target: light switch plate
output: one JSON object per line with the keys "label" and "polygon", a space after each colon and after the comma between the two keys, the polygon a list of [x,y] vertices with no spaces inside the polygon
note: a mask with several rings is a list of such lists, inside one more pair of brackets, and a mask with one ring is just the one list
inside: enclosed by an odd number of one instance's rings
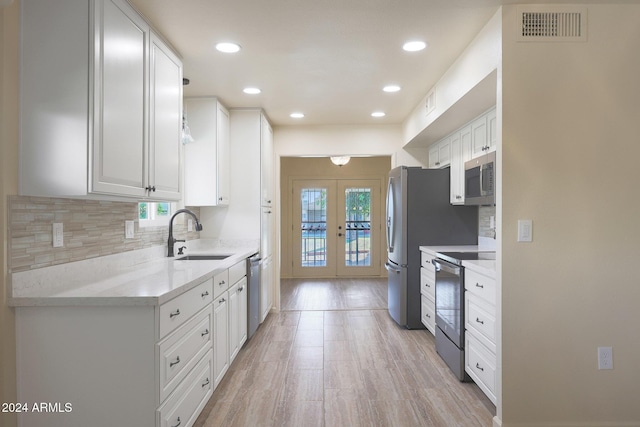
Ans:
{"label": "light switch plate", "polygon": [[53,223],[52,232],[53,247],[63,247],[64,243],[63,232],[63,223]]}
{"label": "light switch plate", "polygon": [[517,242],[532,242],[532,220],[518,220],[518,233]]}
{"label": "light switch plate", "polygon": [[128,221],[125,221],[125,238],[128,239],[133,239],[134,237],[134,221],[130,220],[126,220]]}

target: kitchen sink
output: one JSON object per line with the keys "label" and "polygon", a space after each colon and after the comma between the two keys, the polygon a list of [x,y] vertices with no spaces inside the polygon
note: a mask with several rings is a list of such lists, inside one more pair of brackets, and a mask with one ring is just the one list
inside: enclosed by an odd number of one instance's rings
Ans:
{"label": "kitchen sink", "polygon": [[178,258],[175,259],[177,260],[223,260],[231,256],[232,255],[189,255]]}

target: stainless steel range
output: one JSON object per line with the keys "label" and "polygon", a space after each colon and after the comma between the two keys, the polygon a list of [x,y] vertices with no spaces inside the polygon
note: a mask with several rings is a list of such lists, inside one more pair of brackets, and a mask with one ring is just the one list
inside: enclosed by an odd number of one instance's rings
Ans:
{"label": "stainless steel range", "polygon": [[471,380],[464,370],[465,363],[464,346],[465,341],[464,272],[462,261],[466,260],[495,259],[495,252],[439,252],[436,259],[432,261],[436,269],[435,299],[436,313],[436,350],[454,373],[461,381]]}

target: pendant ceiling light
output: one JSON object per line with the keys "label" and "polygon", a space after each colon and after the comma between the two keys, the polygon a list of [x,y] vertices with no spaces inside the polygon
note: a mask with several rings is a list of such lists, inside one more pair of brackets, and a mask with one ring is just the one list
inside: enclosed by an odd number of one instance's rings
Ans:
{"label": "pendant ceiling light", "polygon": [[330,159],[333,164],[338,166],[342,166],[347,164],[350,160],[350,156],[331,156]]}

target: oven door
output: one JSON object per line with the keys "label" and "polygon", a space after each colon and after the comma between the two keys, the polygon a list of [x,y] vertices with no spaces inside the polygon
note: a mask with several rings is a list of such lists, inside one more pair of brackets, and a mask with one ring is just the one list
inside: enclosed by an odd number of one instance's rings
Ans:
{"label": "oven door", "polygon": [[436,325],[458,348],[464,348],[464,337],[463,333],[464,323],[464,297],[463,268],[443,260],[439,259],[432,261],[436,269],[435,297],[436,313]]}

